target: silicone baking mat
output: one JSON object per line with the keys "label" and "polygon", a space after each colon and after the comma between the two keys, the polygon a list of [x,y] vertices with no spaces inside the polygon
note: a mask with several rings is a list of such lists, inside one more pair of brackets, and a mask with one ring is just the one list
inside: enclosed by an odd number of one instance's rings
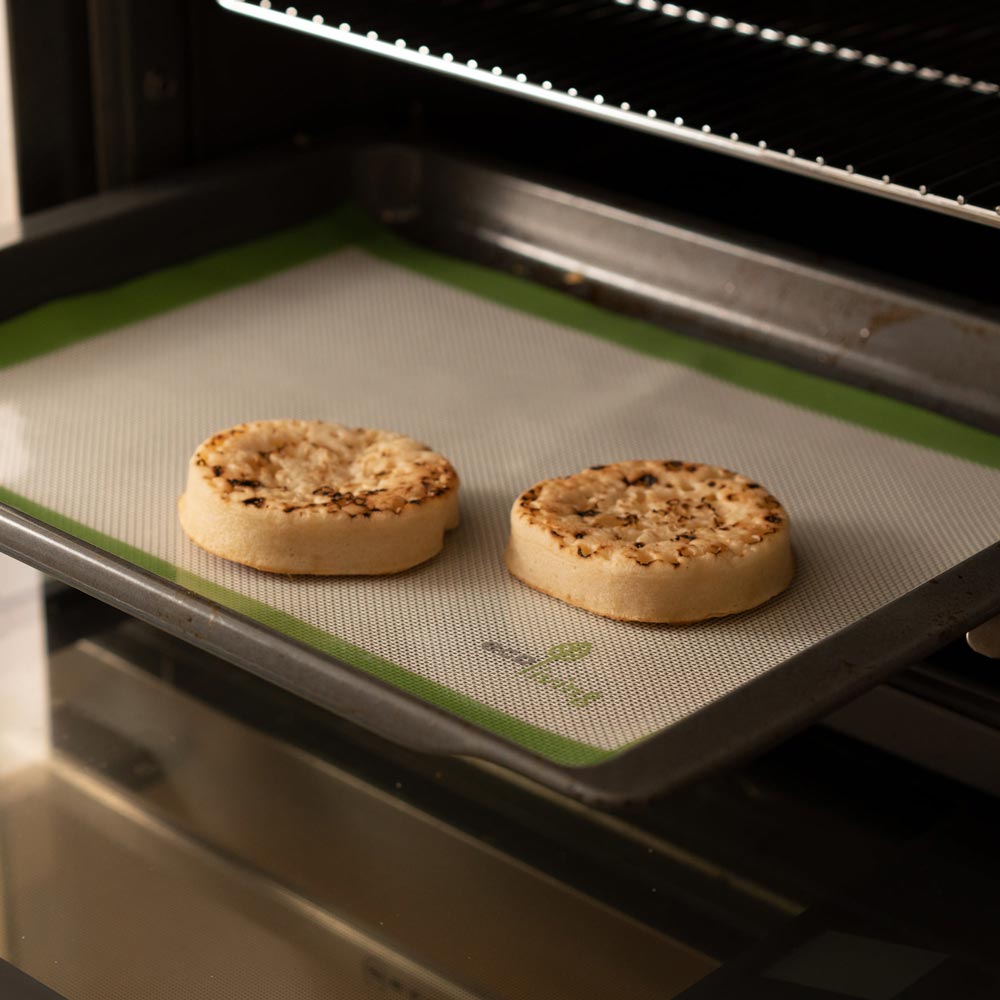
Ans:
{"label": "silicone baking mat", "polygon": [[[985,547],[1000,535],[1000,447],[996,438],[912,407],[623,318],[538,286],[404,244],[349,209],[293,231],[82,298],[51,304],[0,326],[0,500],[216,601],[562,765],[596,764],[675,724]],[[528,589],[508,576],[502,564],[511,501],[530,483],[594,464],[639,457],[694,459],[737,469],[766,484],[789,509],[799,570],[790,591],[756,611],[683,628],[627,624],[599,618]],[[426,441],[451,458],[462,476],[462,523],[438,558],[412,571],[389,578],[292,578],[263,574],[208,555],[186,540],[174,511],[191,451],[210,433],[243,420],[297,416],[394,429]],[[583,643],[588,655],[531,671],[557,643]]]}

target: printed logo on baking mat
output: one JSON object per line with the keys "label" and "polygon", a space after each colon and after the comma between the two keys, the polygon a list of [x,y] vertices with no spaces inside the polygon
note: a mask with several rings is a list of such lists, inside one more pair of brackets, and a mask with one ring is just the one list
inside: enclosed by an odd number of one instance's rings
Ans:
{"label": "printed logo on baking mat", "polygon": [[561,664],[569,664],[587,657],[593,649],[592,643],[586,641],[557,643],[550,647],[545,656],[540,659],[494,641],[483,642],[483,649],[519,665],[516,676],[548,687],[555,693],[565,696],[566,701],[575,708],[585,708],[602,697],[602,692],[584,689],[571,675],[571,668],[564,668]]}

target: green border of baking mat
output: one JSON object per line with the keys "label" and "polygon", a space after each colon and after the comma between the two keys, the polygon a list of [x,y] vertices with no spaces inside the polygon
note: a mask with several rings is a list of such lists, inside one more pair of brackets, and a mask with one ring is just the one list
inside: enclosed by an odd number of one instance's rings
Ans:
{"label": "green border of baking mat", "polygon": [[[356,206],[349,205],[302,226],[126,282],[111,289],[51,302],[0,324],[0,367],[7,367],[90,337],[244,284],[350,245],[439,281],[502,304],[652,356],[664,358],[745,388],[987,466],[1000,469],[1000,437],[923,409],[850,386],[628,318],[530,282],[408,244],[364,215]],[[52,526],[343,661],[448,712],[562,765],[585,766],[612,758],[641,739],[608,751],[560,736],[485,705],[253,599],[220,586],[76,522],[0,487],[0,500]]]}

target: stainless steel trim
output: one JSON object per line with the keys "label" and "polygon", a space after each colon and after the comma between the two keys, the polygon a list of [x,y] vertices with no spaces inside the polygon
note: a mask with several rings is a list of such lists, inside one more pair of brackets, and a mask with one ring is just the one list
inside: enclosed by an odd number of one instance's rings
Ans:
{"label": "stainless steel trim", "polygon": [[975,651],[988,658],[1000,659],[1000,617],[996,617],[969,631],[966,636],[969,646]]}

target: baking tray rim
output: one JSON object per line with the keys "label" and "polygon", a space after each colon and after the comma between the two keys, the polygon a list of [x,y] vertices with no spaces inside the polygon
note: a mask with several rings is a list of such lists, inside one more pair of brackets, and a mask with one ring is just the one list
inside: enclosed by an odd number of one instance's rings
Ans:
{"label": "baking tray rim", "polygon": [[[874,686],[894,672],[1000,612],[1000,540],[860,620],[795,655],[677,723],[622,748],[600,763],[574,765],[557,763],[334,656],[304,644],[128,560],[91,544],[0,501],[0,551],[51,575],[376,734],[422,753],[476,757],[501,765],[559,791],[598,806],[614,808],[649,800],[734,759],[756,753]],[[738,722],[749,713],[759,716],[749,739]],[[274,658],[286,660],[279,670]]]}

